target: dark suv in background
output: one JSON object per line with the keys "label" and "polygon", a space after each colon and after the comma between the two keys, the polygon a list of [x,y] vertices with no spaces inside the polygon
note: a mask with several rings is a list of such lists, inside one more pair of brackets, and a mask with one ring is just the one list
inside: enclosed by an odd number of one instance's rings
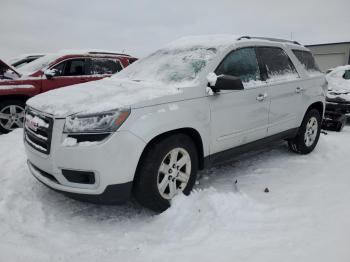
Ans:
{"label": "dark suv in background", "polygon": [[138,59],[126,54],[97,51],[62,51],[60,52],[46,55],[16,69],[0,60],[0,133],[6,133],[23,125],[25,103],[27,99],[38,94],[58,88],[81,83],[98,80],[113,75]]}

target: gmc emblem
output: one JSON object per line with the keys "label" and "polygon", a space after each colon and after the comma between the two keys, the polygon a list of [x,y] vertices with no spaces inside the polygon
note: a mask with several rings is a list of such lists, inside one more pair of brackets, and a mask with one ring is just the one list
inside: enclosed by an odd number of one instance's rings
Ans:
{"label": "gmc emblem", "polygon": [[26,123],[27,127],[32,130],[35,131],[37,131],[38,127],[38,123],[31,120],[27,120]]}

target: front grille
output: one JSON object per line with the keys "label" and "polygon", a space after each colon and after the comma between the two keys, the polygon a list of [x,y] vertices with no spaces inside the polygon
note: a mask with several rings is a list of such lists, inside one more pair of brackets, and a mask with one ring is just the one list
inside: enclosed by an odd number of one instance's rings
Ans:
{"label": "front grille", "polygon": [[27,108],[25,117],[24,128],[24,133],[26,142],[34,149],[45,154],[50,154],[51,143],[53,124],[53,118],[46,116],[39,112],[31,109]]}

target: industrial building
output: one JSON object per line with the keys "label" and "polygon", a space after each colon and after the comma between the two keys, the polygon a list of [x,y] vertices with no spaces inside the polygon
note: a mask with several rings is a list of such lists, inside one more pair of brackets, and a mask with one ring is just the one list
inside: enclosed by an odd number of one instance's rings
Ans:
{"label": "industrial building", "polygon": [[343,65],[350,64],[350,42],[341,42],[337,43],[329,43],[323,44],[307,45],[306,47],[310,49],[315,57],[316,60],[321,70],[324,72],[328,69]]}

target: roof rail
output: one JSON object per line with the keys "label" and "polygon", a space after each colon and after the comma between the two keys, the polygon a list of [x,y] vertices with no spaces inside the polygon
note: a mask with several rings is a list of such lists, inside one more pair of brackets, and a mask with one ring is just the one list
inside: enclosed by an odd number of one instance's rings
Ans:
{"label": "roof rail", "polygon": [[111,52],[101,51],[102,52],[98,51],[91,51],[87,53],[90,54],[95,54],[110,55],[117,55],[130,56],[130,55],[122,53]]}
{"label": "roof rail", "polygon": [[270,41],[286,43],[290,43],[300,45],[300,43],[296,41],[281,39],[276,38],[260,37],[243,36],[242,36],[237,39],[238,41],[244,39],[253,39],[266,40]]}

